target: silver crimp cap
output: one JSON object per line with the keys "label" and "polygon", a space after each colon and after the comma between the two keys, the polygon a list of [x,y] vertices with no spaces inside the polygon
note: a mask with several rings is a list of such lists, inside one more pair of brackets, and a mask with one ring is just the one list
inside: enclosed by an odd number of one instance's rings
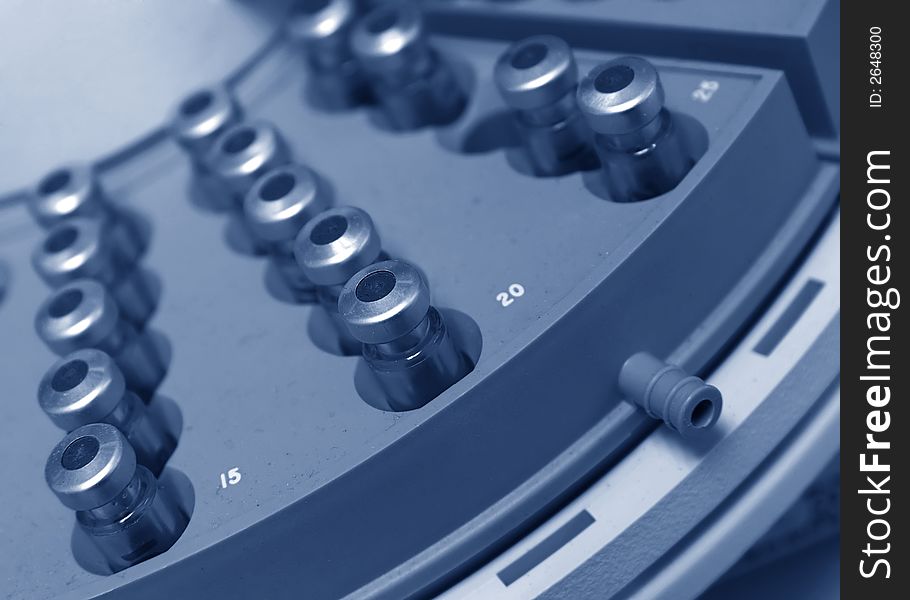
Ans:
{"label": "silver crimp cap", "polygon": [[209,167],[233,188],[236,193],[245,195],[255,181],[265,170],[285,163],[287,153],[280,135],[272,124],[261,120],[256,120],[237,124],[223,131],[215,141],[207,159]]}
{"label": "silver crimp cap", "polygon": [[47,236],[32,254],[32,262],[36,271],[49,286],[56,287],[78,278],[89,277],[109,282],[114,274],[114,257],[102,231],[102,225],[97,219],[73,218],[60,223],[49,230]]}
{"label": "silver crimp cap", "polygon": [[105,213],[104,201],[92,167],[86,164],[74,164],[59,167],[43,177],[34,188],[28,207],[36,221],[44,227],[50,227],[65,219],[77,216],[99,217]]}
{"label": "silver crimp cap", "polygon": [[294,249],[295,259],[308,278],[317,285],[329,286],[343,284],[358,271],[375,262],[381,253],[381,241],[371,218],[366,212],[358,208],[349,206],[341,206],[323,212],[307,223],[299,233],[296,239]]}
{"label": "silver crimp cap", "polygon": [[69,354],[57,361],[44,375],[39,385],[38,398],[40,406],[55,424],[62,429],[70,431],[86,423],[100,422],[112,412],[127,392],[123,374],[108,354],[97,349],[84,349]]}
{"label": "silver crimp cap", "polygon": [[69,433],[55,447],[48,458],[45,469],[45,478],[50,488],[64,505],[75,510],[89,510],[105,504],[116,498],[130,482],[135,474],[137,462],[134,450],[120,431],[112,425],[101,423],[93,423],[78,428]]}
{"label": "silver crimp cap", "polygon": [[270,170],[260,177],[247,194],[244,203],[244,211],[248,222],[255,235],[264,241],[278,241],[293,240],[304,224],[328,206],[325,196],[320,192],[316,177],[310,169],[298,164],[291,164]]}
{"label": "silver crimp cap", "polygon": [[209,149],[217,136],[227,127],[237,122],[240,118],[240,111],[238,105],[225,87],[218,85],[194,91],[188,95],[173,109],[171,119],[171,132],[177,143],[191,153],[201,157]]}
{"label": "silver crimp cap", "polygon": [[513,44],[498,58],[494,71],[494,79],[498,89],[505,102],[514,109],[525,110],[547,106],[558,101],[568,93],[573,91],[578,79],[578,71],[571,49],[566,42],[557,37],[549,35],[541,35],[527,38]]}
{"label": "silver crimp cap", "polygon": [[409,333],[423,321],[430,307],[430,293],[427,283],[419,271],[408,263],[397,260],[389,260],[374,264],[358,272],[345,284],[338,301],[339,312],[354,337],[365,343],[380,344],[393,341]]}
{"label": "silver crimp cap", "polygon": [[72,282],[58,289],[40,306],[35,319],[35,327],[38,334],[51,350],[60,355],[100,343],[115,329],[120,320],[119,310],[113,299],[99,282],[88,279],[81,279]]}
{"label": "silver crimp cap", "polygon": [[578,105],[592,129],[599,133],[618,135],[635,132],[653,121],[660,113],[664,105],[664,91],[657,72],[651,63],[639,57],[621,57],[602,64],[591,70],[579,84],[577,92]]}
{"label": "silver crimp cap", "polygon": [[377,7],[360,20],[354,29],[351,38],[351,44],[355,55],[361,62],[369,73],[389,81],[397,81],[406,80],[419,75],[430,59],[422,15],[417,6],[410,2],[400,2]]}
{"label": "silver crimp cap", "polygon": [[303,45],[307,51],[316,53],[325,58],[321,63],[339,62],[350,55],[347,33],[355,21],[356,11],[352,0],[306,0],[292,13],[286,29],[292,39]]}

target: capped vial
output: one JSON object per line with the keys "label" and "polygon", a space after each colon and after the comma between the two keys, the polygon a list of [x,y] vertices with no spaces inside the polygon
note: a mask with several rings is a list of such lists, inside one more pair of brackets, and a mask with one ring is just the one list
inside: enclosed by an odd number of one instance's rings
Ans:
{"label": "capped vial", "polygon": [[259,178],[244,200],[244,213],[251,232],[266,245],[281,276],[299,301],[311,301],[315,299],[315,287],[294,259],[295,239],[305,224],[328,207],[328,199],[321,189],[314,173],[304,165],[290,164],[270,170]]}
{"label": "capped vial", "polygon": [[310,281],[317,285],[317,299],[331,317],[337,329],[342,352],[349,354],[360,354],[361,342],[352,336],[338,312],[338,297],[345,283],[361,269],[381,259],[382,253],[380,237],[369,215],[358,207],[342,206],[325,211],[307,223],[297,236],[294,248],[296,262]]}
{"label": "capped vial", "polygon": [[105,195],[93,167],[83,163],[74,163],[57,168],[42,178],[33,190],[28,207],[36,222],[44,228],[49,229],[67,220],[75,218],[90,218],[100,221],[105,235],[115,239],[117,244],[125,253],[137,260],[144,250],[144,242],[136,224],[125,214],[115,208]]}
{"label": "capped vial", "polygon": [[35,330],[51,351],[61,356],[86,348],[100,349],[111,355],[123,371],[129,387],[148,397],[162,380],[165,369],[159,351],[146,333],[139,334],[131,324],[122,318],[117,304],[101,283],[90,279],[80,279],[67,284],[54,291],[39,307],[35,320]]}
{"label": "capped vial", "polygon": [[136,453],[138,461],[157,475],[162,469],[176,446],[176,439],[157,413],[150,411],[135,393],[127,389],[124,376],[112,358],[104,352],[96,349],[84,349],[69,354],[59,360],[46,372],[39,385],[38,398],[41,407],[55,425],[68,432],[91,423],[107,423],[115,426],[126,436]]}
{"label": "capped vial", "polygon": [[35,249],[32,255],[32,263],[39,276],[51,287],[58,287],[76,279],[91,278],[103,283],[117,302],[123,316],[137,326],[141,328],[154,310],[153,293],[131,250],[123,247],[122,238],[105,235],[101,222],[95,219],[77,217],[61,222],[49,230],[44,240]]}
{"label": "capped vial", "polygon": [[107,217],[109,209],[91,165],[73,163],[59,167],[43,177],[35,187],[28,206],[35,220],[45,228],[51,227],[66,219],[78,216],[97,218]]}
{"label": "capped vial", "polygon": [[287,164],[290,160],[286,145],[277,130],[272,124],[262,120],[255,120],[247,122],[241,122],[226,129],[216,139],[206,158],[207,165],[218,178],[230,188],[238,203],[242,203],[243,199],[261,175],[273,168]]}
{"label": "capped vial", "polygon": [[220,134],[241,120],[241,112],[237,103],[225,86],[216,85],[194,91],[181,100],[173,110],[170,121],[170,130],[174,139],[193,159],[196,164],[201,166],[203,160]]}
{"label": "capped vial", "polygon": [[423,18],[419,8],[412,2],[400,2],[380,5],[362,18],[353,31],[351,42],[354,53],[373,82],[374,93],[392,127],[403,130],[415,129],[425,126],[451,123],[460,115],[466,104],[466,97],[451,68],[428,42]]}
{"label": "capped vial", "polygon": [[186,528],[189,518],[171,489],[160,485],[151,471],[137,462],[136,455],[129,442],[115,426],[104,423],[92,423],[78,428],[66,435],[50,454],[45,467],[45,478],[50,489],[64,505],[76,512],[77,523],[105,559],[111,572],[117,572],[161,553],[170,548]]}
{"label": "capped vial", "polygon": [[321,100],[328,106],[339,108],[350,107],[367,101],[370,97],[368,82],[361,66],[353,55],[350,46],[350,35],[357,18],[357,9],[353,0],[305,0],[293,12],[287,26],[288,35],[302,47],[305,53],[309,72],[308,86],[316,91]]}
{"label": "capped vial", "polygon": [[512,110],[533,170],[540,175],[555,175],[565,173],[590,163],[593,152],[591,131],[577,107],[575,95],[578,79],[578,70],[571,48],[560,37],[541,35],[524,39],[510,46],[498,59],[494,71],[494,80],[503,99]]}
{"label": "capped vial", "polygon": [[691,168],[695,161],[671,115],[664,105],[664,91],[658,73],[651,63],[640,57],[621,57],[595,67],[579,84],[577,95],[578,105],[595,134],[595,149],[600,157],[606,184],[613,199],[617,201],[635,201],[651,198],[673,189]]}
{"label": "capped vial", "polygon": [[391,408],[397,411],[409,410],[421,407],[458,381],[472,369],[469,360],[456,346],[439,311],[431,305],[428,285],[419,271],[407,262],[389,260],[373,264],[357,273],[345,284],[338,301],[339,311],[353,336],[363,342],[363,355],[384,392]]}

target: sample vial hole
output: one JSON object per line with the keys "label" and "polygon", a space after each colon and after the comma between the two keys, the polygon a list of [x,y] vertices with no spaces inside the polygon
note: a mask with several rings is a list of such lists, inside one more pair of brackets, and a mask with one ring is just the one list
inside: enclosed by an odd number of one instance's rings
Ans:
{"label": "sample vial hole", "polygon": [[65,169],[61,169],[51,173],[44,178],[39,185],[38,192],[43,195],[49,195],[57,192],[61,190],[71,182],[72,176],[70,171]]}
{"label": "sample vial hole", "polygon": [[226,138],[222,146],[223,151],[228,154],[237,154],[248,148],[252,144],[256,137],[255,131],[249,128],[243,128],[234,132]]}
{"label": "sample vial hole", "polygon": [[79,358],[68,362],[61,366],[55,373],[52,379],[51,384],[52,389],[57,392],[66,392],[76,387],[84,380],[88,370],[88,364]]}
{"label": "sample vial hole", "polygon": [[355,297],[362,302],[375,302],[387,296],[394,288],[396,284],[396,277],[392,272],[385,270],[373,272],[364,277],[358,284],[355,290]]}
{"label": "sample vial hole", "polygon": [[190,117],[195,116],[210,106],[213,101],[213,96],[211,92],[207,91],[199,91],[183,101],[180,108],[180,112],[184,115]]}
{"label": "sample vial hole", "polygon": [[630,67],[623,65],[614,65],[602,71],[594,80],[594,86],[597,91],[601,93],[615,93],[627,87],[634,79],[634,72]]}
{"label": "sample vial hole", "polygon": [[537,65],[545,59],[548,53],[548,47],[541,43],[532,43],[519,48],[512,56],[510,63],[513,68],[521,70],[528,69]]}
{"label": "sample vial hole", "polygon": [[704,399],[699,401],[692,410],[690,416],[690,421],[694,428],[703,428],[709,425],[712,421],[714,416],[715,408],[714,402],[708,399]]}
{"label": "sample vial hole", "polygon": [[100,446],[99,441],[94,436],[84,436],[74,440],[67,446],[62,455],[61,460],[61,464],[64,469],[71,471],[81,469],[92,461],[98,453]]}
{"label": "sample vial hole", "polygon": [[49,306],[48,311],[49,315],[54,318],[59,318],[69,314],[80,304],[83,298],[82,292],[77,289],[70,289],[56,296]]}
{"label": "sample vial hole", "polygon": [[340,215],[334,215],[320,221],[312,230],[310,236],[311,242],[317,245],[327,245],[339,239],[346,231],[348,226],[348,222],[346,218]]}
{"label": "sample vial hole", "polygon": [[260,198],[265,201],[269,202],[278,200],[286,196],[293,188],[296,183],[295,177],[288,173],[280,173],[270,177],[263,185],[260,191]]}
{"label": "sample vial hole", "polygon": [[392,28],[396,23],[398,19],[398,12],[392,8],[385,8],[378,11],[368,18],[365,26],[368,31],[373,34],[379,34]]}
{"label": "sample vial hole", "polygon": [[77,237],[78,233],[75,227],[67,226],[57,230],[49,237],[44,241],[44,250],[48,253],[57,253],[71,246]]}

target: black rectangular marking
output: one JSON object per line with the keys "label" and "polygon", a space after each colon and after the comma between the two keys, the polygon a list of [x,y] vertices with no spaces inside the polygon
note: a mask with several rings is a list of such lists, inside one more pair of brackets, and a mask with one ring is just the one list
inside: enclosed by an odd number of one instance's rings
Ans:
{"label": "black rectangular marking", "polygon": [[594,518],[587,510],[583,510],[539,543],[499,572],[498,576],[504,585],[508,586],[537,566],[573,539],[588,527],[595,522]]}
{"label": "black rectangular marking", "polygon": [[754,352],[764,356],[769,356],[801,317],[824,286],[823,282],[810,278],[773,325],[769,329],[754,348]]}

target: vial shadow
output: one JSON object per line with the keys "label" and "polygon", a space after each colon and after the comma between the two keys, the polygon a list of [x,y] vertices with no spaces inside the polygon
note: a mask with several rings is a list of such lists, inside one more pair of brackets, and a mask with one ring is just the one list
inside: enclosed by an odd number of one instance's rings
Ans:
{"label": "vial shadow", "polygon": [[191,205],[204,212],[220,214],[230,211],[236,205],[233,194],[227,187],[215,177],[194,166],[192,175],[187,185],[187,194]]}
{"label": "vial shadow", "polygon": [[173,454],[179,444],[183,428],[183,416],[178,404],[170,397],[159,394],[155,394],[152,398],[147,406],[148,413],[153,422],[161,424],[164,434],[169,437],[171,442],[166,456],[162,455],[162,463],[166,463]]}
{"label": "vial shadow", "polygon": [[465,97],[464,104],[459,111],[440,119],[432,119],[424,126],[416,128],[404,128],[396,126],[384,111],[378,99],[371,104],[366,106],[368,122],[381,131],[397,134],[406,134],[421,131],[427,128],[445,128],[457,124],[470,109],[476,86],[476,77],[471,66],[468,61],[456,55],[437,51],[438,56],[441,63],[451,70],[455,84]]}
{"label": "vial shadow", "polygon": [[134,260],[140,261],[146,254],[150,246],[152,234],[152,226],[150,220],[135,210],[121,204],[117,204],[114,210],[117,218],[123,220],[130,234],[135,236],[135,241],[138,249],[138,253]]}
{"label": "vial shadow", "polygon": [[135,300],[144,304],[148,307],[142,310],[143,317],[141,322],[132,322],[138,331],[142,332],[151,318],[159,308],[163,287],[161,279],[156,273],[140,265],[136,265],[134,273],[130,276],[135,279],[144,297]]}
{"label": "vial shadow", "polygon": [[464,123],[461,127],[450,127],[439,131],[437,138],[441,146],[455,153],[472,155],[477,154],[486,154],[505,149],[519,147],[521,143],[520,136],[513,118],[509,111],[502,109],[497,109]]}
{"label": "vial shadow", "polygon": [[245,256],[262,257],[268,255],[268,249],[266,245],[254,237],[244,219],[242,211],[234,210],[229,215],[223,231],[223,237],[226,244],[232,251]]}
{"label": "vial shadow", "polygon": [[[70,539],[70,548],[74,558],[81,568],[93,574],[104,576],[112,575],[114,572],[110,567],[101,550],[94,542],[89,534],[84,531],[78,524],[74,523]],[[180,471],[171,467],[166,467],[158,479],[158,493],[172,494],[176,505],[182,513],[185,522],[190,522],[195,506],[195,494],[193,486],[188,477]]]}
{"label": "vial shadow", "polygon": [[301,291],[292,289],[288,284],[281,272],[280,268],[274,260],[268,260],[263,271],[263,282],[266,290],[271,297],[283,303],[296,305],[311,304],[316,301],[315,289]]}
{"label": "vial shadow", "polygon": [[126,376],[128,386],[146,402],[150,401],[169,370],[172,358],[172,345],[166,336],[157,330],[150,328],[146,328],[119,353],[115,358]]}
{"label": "vial shadow", "polygon": [[312,74],[308,74],[301,88],[301,97],[305,104],[321,112],[329,114],[340,114],[349,113],[360,108],[375,106],[376,102],[371,89],[368,85],[364,85],[362,89],[358,90],[342,100],[337,93],[334,97],[317,82]]}
{"label": "vial shadow", "polygon": [[361,344],[346,343],[340,333],[335,321],[324,306],[318,304],[310,313],[307,323],[307,332],[310,339],[316,347],[325,352],[338,356],[359,356],[361,352]]}

